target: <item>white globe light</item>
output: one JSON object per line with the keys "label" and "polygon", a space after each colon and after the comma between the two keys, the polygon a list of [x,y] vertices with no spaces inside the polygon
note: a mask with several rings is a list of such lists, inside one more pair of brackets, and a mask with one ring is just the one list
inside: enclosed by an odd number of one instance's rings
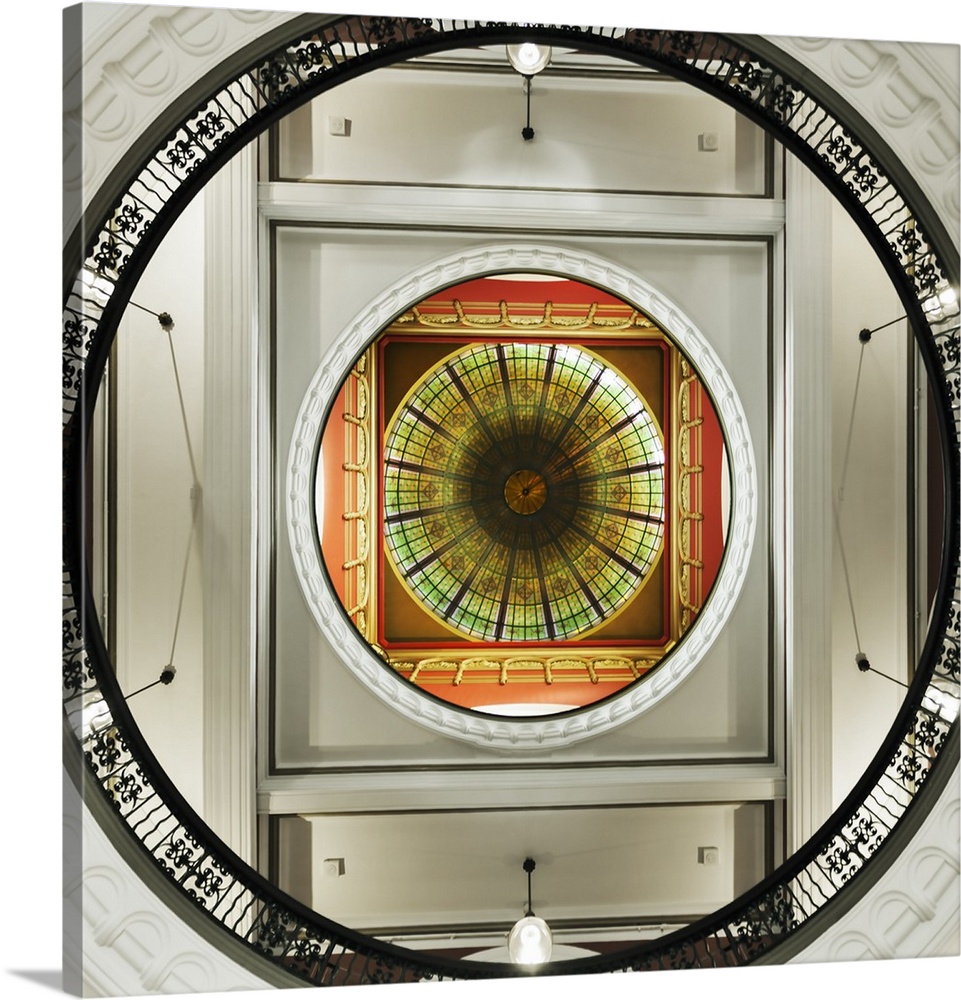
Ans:
{"label": "white globe light", "polygon": [[518,62],[526,68],[529,68],[535,65],[539,57],[538,48],[532,43],[525,43],[521,45],[517,55]]}
{"label": "white globe light", "polygon": [[543,919],[529,914],[517,922],[511,930],[508,940],[508,952],[513,963],[524,965],[538,965],[549,961],[552,950],[552,934],[547,924]]}
{"label": "white globe light", "polygon": [[531,42],[526,42],[521,44],[507,46],[508,59],[512,67],[519,73],[526,76],[532,76],[542,71],[550,61],[552,53],[551,47],[538,45]]}

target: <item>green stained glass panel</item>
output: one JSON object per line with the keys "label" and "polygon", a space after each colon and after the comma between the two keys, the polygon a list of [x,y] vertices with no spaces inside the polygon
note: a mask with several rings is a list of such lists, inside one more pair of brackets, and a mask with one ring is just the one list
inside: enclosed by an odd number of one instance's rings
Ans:
{"label": "green stained glass panel", "polygon": [[479,344],[456,351],[415,385],[385,434],[384,508],[386,549],[399,574],[427,610],[463,635],[490,641],[544,641],[569,639],[599,626],[626,603],[645,582],[661,551],[664,535],[664,446],[660,431],[639,393],[615,370],[581,347],[553,344]]}

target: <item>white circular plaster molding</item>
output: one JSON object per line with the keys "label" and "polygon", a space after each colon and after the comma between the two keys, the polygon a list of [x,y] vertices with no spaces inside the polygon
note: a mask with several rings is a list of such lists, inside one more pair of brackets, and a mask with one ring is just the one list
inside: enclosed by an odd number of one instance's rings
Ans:
{"label": "white circular plaster molding", "polygon": [[[490,246],[470,249],[426,265],[393,284],[350,322],[322,361],[309,386],[296,419],[289,455],[286,482],[288,536],[298,579],[318,627],[354,675],[378,698],[405,716],[439,733],[478,745],[503,749],[553,749],[600,735],[647,711],[688,677],[711,646],[733,609],[748,568],[757,520],[757,473],[748,422],[729,375],[705,337],[675,304],[632,273],[594,255],[546,246]],[[359,354],[395,316],[440,289],[467,279],[508,272],[535,272],[569,277],[600,286],[640,309],[671,336],[695,367],[711,394],[724,431],[731,474],[731,521],[724,559],[711,597],[680,644],[651,676],[599,705],[562,718],[522,719],[496,718],[441,704],[389,670],[349,624],[324,572],[312,515],[314,461],[328,408]]]}

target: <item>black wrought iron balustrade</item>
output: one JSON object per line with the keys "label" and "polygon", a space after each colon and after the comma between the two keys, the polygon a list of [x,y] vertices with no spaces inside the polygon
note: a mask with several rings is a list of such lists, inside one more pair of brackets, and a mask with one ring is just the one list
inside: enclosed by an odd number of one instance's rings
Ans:
{"label": "black wrought iron balustrade", "polygon": [[[100,217],[88,217],[65,251],[63,347],[64,495],[63,691],[66,723],[93,782],[146,855],[190,901],[235,938],[308,983],[331,984],[528,975],[516,966],[436,959],[365,937],[311,912],[242,863],[191,810],[147,747],[120,693],[87,588],[83,536],[83,481],[89,429],[109,347],[130,294],[152,254],[187,202],[235,151],[292,109],[342,81],[407,58],[448,49],[534,39],[591,50],[663,70],[714,94],[773,133],[814,171],[843,203],[874,248],[902,299],[932,386],[945,474],[945,522],[939,587],[929,633],[905,701],[871,766],[836,813],[801,851],[745,896],[687,929],[604,956],[548,964],[541,974],[747,964],[769,953],[832,900],[880,854],[889,836],[924,797],[932,776],[952,770],[958,758],[959,640],[958,581],[958,455],[959,371],[958,306],[941,293],[958,285],[958,255],[932,208],[887,148],[843,107],[835,95],[811,93],[812,81],[763,41],[705,33],[404,18],[321,16],[297,19],[288,44],[253,55],[248,66],[223,81],[166,135],[143,147],[120,187],[106,191]],[[80,232],[94,234],[82,245]]]}

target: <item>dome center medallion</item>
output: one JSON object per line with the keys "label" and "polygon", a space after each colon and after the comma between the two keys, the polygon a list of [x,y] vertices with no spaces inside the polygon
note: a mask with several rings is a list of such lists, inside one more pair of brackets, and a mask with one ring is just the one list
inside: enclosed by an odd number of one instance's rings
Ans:
{"label": "dome center medallion", "polygon": [[547,485],[543,476],[533,470],[521,469],[509,476],[504,488],[504,497],[509,507],[519,515],[531,515],[540,510],[547,498]]}

